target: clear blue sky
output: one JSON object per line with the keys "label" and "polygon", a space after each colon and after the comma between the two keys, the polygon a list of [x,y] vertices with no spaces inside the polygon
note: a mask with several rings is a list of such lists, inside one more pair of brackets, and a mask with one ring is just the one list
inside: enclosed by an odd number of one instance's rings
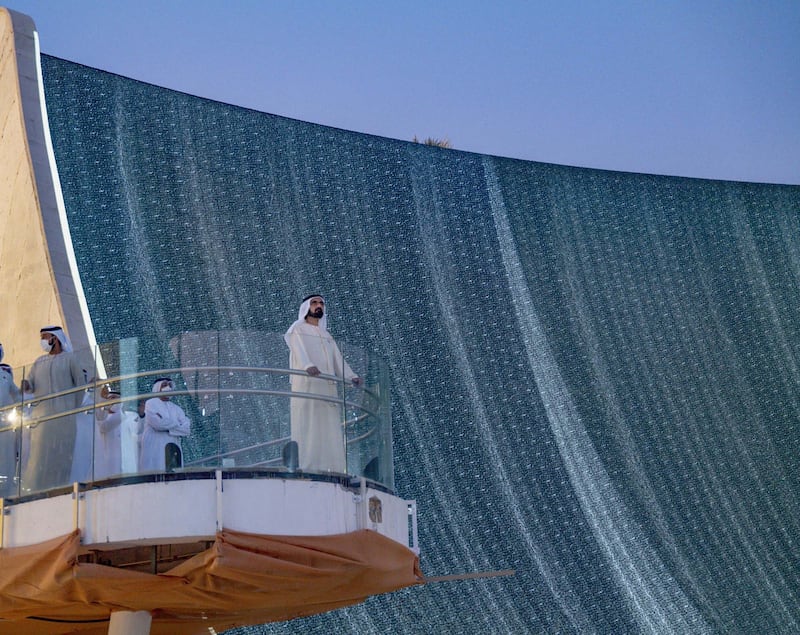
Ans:
{"label": "clear blue sky", "polygon": [[38,28],[42,52],[183,92],[316,123],[400,139],[448,137],[456,149],[555,163],[628,171],[750,181],[800,184],[800,0],[591,1],[455,0],[157,0],[8,0],[7,7],[32,16]]}

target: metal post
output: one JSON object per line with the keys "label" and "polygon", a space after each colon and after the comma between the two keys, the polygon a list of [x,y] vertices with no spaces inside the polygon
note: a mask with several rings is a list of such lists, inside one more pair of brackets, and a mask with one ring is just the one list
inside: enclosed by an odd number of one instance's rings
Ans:
{"label": "metal post", "polygon": [[73,501],[73,529],[79,529],[79,524],[80,518],[79,513],[80,511],[79,506],[79,502],[82,495],[80,489],[80,482],[73,482],[73,491],[72,495]]}
{"label": "metal post", "polygon": [[223,531],[223,489],[224,485],[222,477],[222,471],[218,469],[215,471],[216,493],[216,526],[217,532]]}
{"label": "metal post", "polygon": [[360,494],[360,515],[359,528],[364,529],[369,527],[369,503],[367,499],[367,480],[363,476],[360,480],[360,488],[359,486]]}

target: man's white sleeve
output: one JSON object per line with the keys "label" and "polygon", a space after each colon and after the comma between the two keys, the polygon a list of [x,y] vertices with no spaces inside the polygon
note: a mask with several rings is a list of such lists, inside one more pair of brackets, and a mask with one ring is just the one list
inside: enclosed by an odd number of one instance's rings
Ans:
{"label": "man's white sleeve", "polygon": [[177,407],[174,426],[171,428],[170,432],[175,436],[179,436],[184,437],[190,435],[190,428],[191,424],[189,419],[181,409]]}
{"label": "man's white sleeve", "polygon": [[105,411],[101,408],[97,408],[95,411],[95,416],[99,430],[104,434],[112,430],[120,425],[122,418],[122,412],[119,410],[109,412]]}

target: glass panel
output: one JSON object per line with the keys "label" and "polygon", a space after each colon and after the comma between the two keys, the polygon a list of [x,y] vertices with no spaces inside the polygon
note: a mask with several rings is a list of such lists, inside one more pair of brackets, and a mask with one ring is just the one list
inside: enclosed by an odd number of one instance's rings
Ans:
{"label": "glass panel", "polygon": [[280,335],[242,331],[185,333],[171,340],[171,346],[176,353],[182,376],[192,400],[197,423],[188,442],[186,467],[261,468],[282,468],[282,451],[289,438],[288,374],[287,369],[288,351]]}
{"label": "glass panel", "polygon": [[[93,408],[94,393],[86,388],[95,375],[94,350],[84,349],[52,355],[42,355],[32,365],[21,368],[14,376],[21,376],[20,386],[23,392],[19,410],[22,416],[21,438],[17,440],[18,458],[19,493],[24,494],[49,489],[68,486],[75,480],[84,480],[91,475],[92,447],[86,448],[86,432],[91,439],[91,422],[87,422],[87,412]],[[79,456],[73,452],[78,442],[82,452]]]}
{"label": "glass panel", "polygon": [[[203,331],[182,333],[165,343],[136,337],[99,345],[96,350],[74,352],[70,357],[42,356],[36,363],[13,371],[13,377],[0,375],[7,385],[0,401],[0,496],[9,497],[127,474],[216,468],[361,475],[393,488],[388,371],[383,361],[362,347],[340,343],[327,351],[336,363],[318,378],[289,368],[289,349],[282,335],[248,331]],[[353,376],[363,380],[354,385]]]}
{"label": "glass panel", "polygon": [[[191,413],[187,408],[186,388],[176,370],[177,363],[168,346],[160,342],[142,339],[128,338],[115,342],[99,345],[105,388],[99,390],[98,407],[94,414],[94,444],[93,477],[98,480],[122,474],[157,471],[161,472],[181,466],[186,435],[191,433]],[[147,409],[156,426],[148,428],[145,423]],[[155,394],[167,382],[172,392]]]}
{"label": "glass panel", "polygon": [[3,366],[0,370],[0,497],[4,498],[18,495],[19,487],[19,455],[21,451],[22,436],[21,393],[15,381],[22,371]]}
{"label": "glass panel", "polygon": [[390,419],[390,404],[388,386],[388,370],[386,364],[380,358],[357,346],[349,345],[343,348],[343,355],[351,368],[361,381],[357,386],[345,381],[345,431],[347,443],[348,473],[359,475],[393,488],[393,478]]}

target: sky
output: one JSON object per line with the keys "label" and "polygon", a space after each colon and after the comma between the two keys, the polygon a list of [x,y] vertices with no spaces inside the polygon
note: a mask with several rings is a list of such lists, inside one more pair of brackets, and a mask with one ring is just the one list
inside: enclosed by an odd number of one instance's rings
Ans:
{"label": "sky", "polygon": [[43,53],[190,94],[305,121],[397,139],[446,138],[458,150],[582,167],[728,180],[800,184],[800,2],[796,0],[617,0],[401,0],[7,0],[6,7],[31,16],[36,24]]}

